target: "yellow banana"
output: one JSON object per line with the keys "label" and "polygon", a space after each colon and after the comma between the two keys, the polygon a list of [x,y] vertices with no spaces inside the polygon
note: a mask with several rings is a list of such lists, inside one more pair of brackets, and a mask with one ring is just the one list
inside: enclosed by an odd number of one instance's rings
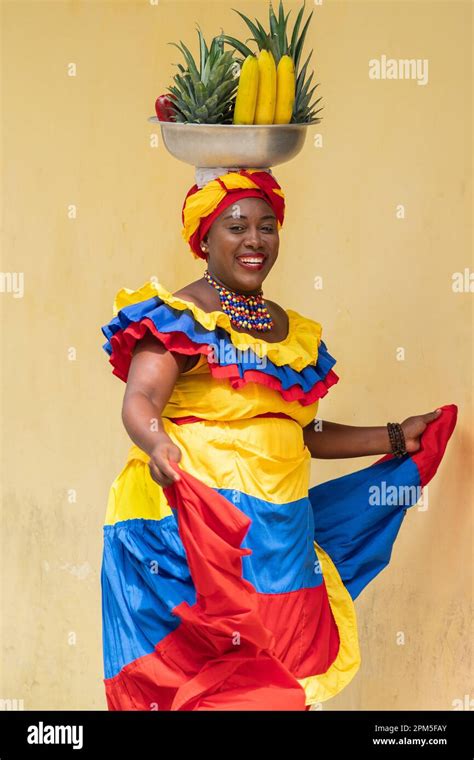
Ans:
{"label": "yellow banana", "polygon": [[280,60],[277,69],[277,81],[276,104],[273,123],[278,124],[288,124],[291,120],[295,98],[295,88],[296,84],[295,75],[295,69],[293,59],[287,55],[283,55]]}
{"label": "yellow banana", "polygon": [[257,58],[252,55],[248,55],[244,62],[240,74],[234,111],[233,124],[254,124],[254,118],[257,98],[259,75],[259,68]]}
{"label": "yellow banana", "polygon": [[274,117],[276,101],[276,67],[274,58],[271,52],[266,50],[261,50],[258,57],[259,79],[254,124],[272,124]]}

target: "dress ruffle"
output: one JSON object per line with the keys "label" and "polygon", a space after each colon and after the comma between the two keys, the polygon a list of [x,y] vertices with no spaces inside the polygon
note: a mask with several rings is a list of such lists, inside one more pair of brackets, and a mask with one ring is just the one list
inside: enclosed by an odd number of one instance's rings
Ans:
{"label": "dress ruffle", "polygon": [[114,305],[114,318],[101,328],[108,341],[102,346],[108,354],[115,375],[126,382],[135,344],[149,331],[170,351],[187,355],[206,354],[211,375],[218,379],[228,379],[235,390],[250,382],[259,383],[279,392],[286,402],[298,401],[304,407],[323,397],[339,378],[332,368],[337,361],[330,355],[321,336],[322,329],[320,324],[292,310],[287,310],[289,321],[289,334],[283,341],[271,343],[233,329],[228,315],[221,311],[205,312],[191,302],[175,297],[159,284],[149,282],[136,291],[122,290],[117,294]]}

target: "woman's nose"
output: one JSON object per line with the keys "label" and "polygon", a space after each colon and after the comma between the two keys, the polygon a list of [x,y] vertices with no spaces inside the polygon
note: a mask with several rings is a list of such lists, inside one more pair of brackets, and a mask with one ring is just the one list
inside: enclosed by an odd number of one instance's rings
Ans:
{"label": "woman's nose", "polygon": [[250,246],[259,247],[261,243],[261,238],[260,234],[257,229],[249,229],[246,236],[245,243]]}

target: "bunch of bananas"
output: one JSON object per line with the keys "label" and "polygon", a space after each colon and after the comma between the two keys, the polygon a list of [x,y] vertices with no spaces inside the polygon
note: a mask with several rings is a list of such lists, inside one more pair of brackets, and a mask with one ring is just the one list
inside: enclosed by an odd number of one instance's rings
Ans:
{"label": "bunch of bananas", "polygon": [[[285,13],[282,0],[279,0],[277,16],[272,8],[272,0],[269,0],[267,29],[257,18],[253,21],[238,10],[232,9],[242,18],[252,35],[249,39],[255,42],[260,52],[266,51],[270,52],[277,67],[277,89],[274,123],[318,123],[322,120],[316,115],[324,109],[316,107],[323,98],[317,98],[313,103],[313,97],[319,83],[311,85],[314,73],[308,69],[313,51],[311,51],[301,67],[303,47],[314,10],[304,21],[305,0],[298,12],[292,30],[289,21],[291,10]],[[223,39],[240,54],[241,58],[237,61],[242,67],[248,56],[254,57],[254,51],[240,40],[222,33]],[[259,61],[259,71],[265,81],[272,81],[271,60],[266,53]],[[241,97],[244,105],[248,96],[251,105],[251,93],[246,94],[245,85],[246,78],[244,75]],[[294,89],[293,114],[287,119],[288,99],[292,97]],[[266,82],[260,91],[261,97],[265,100],[264,92],[267,87]],[[237,124],[241,114],[237,110]],[[243,118],[248,119],[248,114],[244,111]],[[293,88],[293,76],[297,78]],[[259,109],[257,113],[267,113]],[[293,61],[293,68],[289,59]],[[270,119],[266,123],[273,123]],[[256,120],[252,123],[261,123]],[[280,65],[282,57],[284,62]]]}
{"label": "bunch of bananas", "polygon": [[271,51],[262,48],[257,57],[252,54],[246,57],[241,69],[235,104],[233,123],[246,125],[255,124],[288,124],[291,120],[295,98],[295,69],[293,59],[288,55],[283,55],[280,59],[277,67]]}

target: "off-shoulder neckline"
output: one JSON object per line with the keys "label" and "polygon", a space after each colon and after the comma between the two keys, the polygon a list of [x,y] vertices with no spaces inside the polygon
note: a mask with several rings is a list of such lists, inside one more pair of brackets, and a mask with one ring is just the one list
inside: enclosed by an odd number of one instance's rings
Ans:
{"label": "off-shoulder neckline", "polygon": [[206,326],[206,321],[213,318],[231,334],[240,338],[243,336],[251,340],[263,343],[269,346],[280,346],[288,344],[293,336],[293,331],[299,314],[291,309],[283,309],[288,317],[288,333],[286,337],[279,341],[268,341],[263,338],[258,337],[244,331],[235,330],[227,313],[219,309],[210,311],[206,311],[193,302],[173,294],[169,291],[160,283],[154,280],[147,282],[139,290],[145,289],[149,285],[156,293],[163,300],[171,305],[180,306],[191,311],[201,324]]}
{"label": "off-shoulder neckline", "polygon": [[[251,338],[262,342],[268,345],[284,345],[291,339],[292,335],[294,319],[294,312],[290,309],[284,309],[284,310],[288,317],[288,332],[285,338],[279,341],[269,341],[244,331],[240,331],[235,329],[232,324],[229,316],[229,331],[230,331],[239,336],[244,334]],[[193,311],[197,309],[208,315],[219,315],[223,314],[228,317],[227,313],[218,309],[210,311],[206,311],[200,308],[193,302],[176,295],[166,292],[174,299],[181,301],[186,307]],[[160,285],[161,288],[164,287]]]}
{"label": "off-shoulder neckline", "polygon": [[292,309],[285,309],[289,323],[288,335],[282,340],[273,342],[233,329],[229,315],[219,310],[206,312],[191,301],[175,296],[156,280],[149,280],[137,290],[130,290],[126,288],[119,290],[115,297],[113,310],[115,315],[124,307],[152,298],[157,297],[172,308],[190,312],[195,320],[210,333],[218,326],[227,331],[234,346],[243,350],[260,346],[258,352],[266,356],[277,365],[289,364],[298,371],[309,364],[316,363],[322,330],[321,324]]}

